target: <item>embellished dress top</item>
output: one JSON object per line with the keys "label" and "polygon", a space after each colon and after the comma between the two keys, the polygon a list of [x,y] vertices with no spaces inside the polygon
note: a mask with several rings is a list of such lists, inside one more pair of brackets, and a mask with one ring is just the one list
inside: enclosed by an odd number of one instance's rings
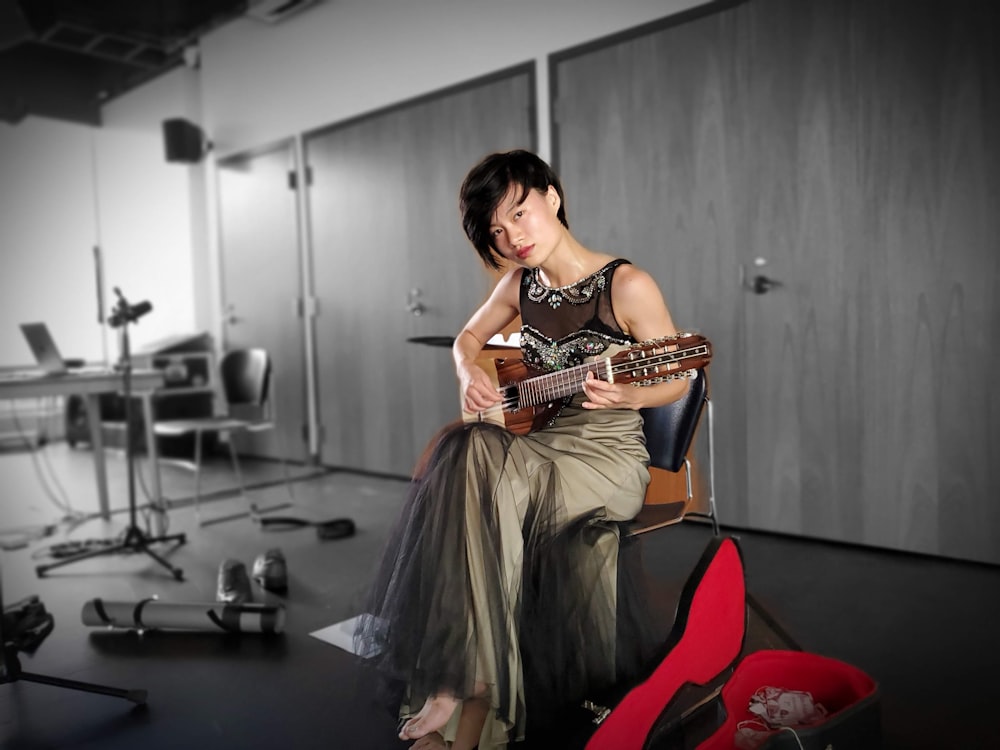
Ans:
{"label": "embellished dress top", "polygon": [[633,339],[622,331],[614,316],[611,301],[611,282],[615,269],[629,261],[616,259],[584,279],[563,287],[548,287],[539,280],[539,269],[526,269],[522,275],[520,296],[522,324],[521,329],[521,347],[524,360],[535,367],[547,371],[554,371],[579,364],[587,358],[601,354],[613,344],[625,345],[634,343]]}
{"label": "embellished dress top", "polygon": [[[639,413],[629,409],[582,409],[583,393],[566,399],[557,416],[544,428],[519,436],[488,422],[456,425],[441,432],[414,482],[386,547],[354,644],[385,676],[389,699],[404,717],[419,710],[428,696],[442,693],[467,698],[484,689],[491,708],[479,742],[479,750],[503,749],[510,742],[540,734],[562,709],[638,672],[655,645],[638,583],[642,577],[636,560],[621,542],[621,527],[639,513],[650,474]],[[527,363],[546,372],[573,366],[612,347],[633,343],[616,322],[610,300],[614,271],[627,261],[618,258],[575,284],[551,289],[540,281],[537,270],[524,269],[520,285],[522,355]],[[458,711],[442,732],[447,741],[454,740]]]}

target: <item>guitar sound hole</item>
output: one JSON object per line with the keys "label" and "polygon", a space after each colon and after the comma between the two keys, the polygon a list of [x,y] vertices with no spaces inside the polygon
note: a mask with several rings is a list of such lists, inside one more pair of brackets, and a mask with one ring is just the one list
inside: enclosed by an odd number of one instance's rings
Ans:
{"label": "guitar sound hole", "polygon": [[520,409],[518,393],[516,384],[508,384],[501,387],[499,390],[503,399],[502,406],[505,411],[516,411]]}

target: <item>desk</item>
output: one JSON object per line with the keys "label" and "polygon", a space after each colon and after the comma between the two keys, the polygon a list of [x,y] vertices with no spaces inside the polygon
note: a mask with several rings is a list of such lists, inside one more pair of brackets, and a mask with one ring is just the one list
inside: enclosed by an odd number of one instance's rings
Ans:
{"label": "desk", "polygon": [[[110,508],[108,496],[106,468],[101,425],[100,394],[120,392],[122,385],[122,375],[118,373],[89,373],[85,372],[54,376],[0,378],[0,400],[7,400],[55,396],[82,395],[86,397],[88,419],[97,485],[100,513],[105,520],[110,519]],[[133,395],[141,400],[145,425],[147,443],[150,459],[155,465],[158,460],[156,442],[153,432],[152,398],[154,391],[164,384],[163,373],[155,370],[137,370],[132,373],[131,388]],[[158,472],[153,472],[153,488],[154,502],[160,504],[162,497]]]}

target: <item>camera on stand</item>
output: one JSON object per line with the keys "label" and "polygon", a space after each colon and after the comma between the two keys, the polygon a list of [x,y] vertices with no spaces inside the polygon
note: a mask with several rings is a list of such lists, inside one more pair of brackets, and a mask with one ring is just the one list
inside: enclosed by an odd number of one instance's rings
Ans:
{"label": "camera on stand", "polygon": [[0,630],[3,640],[3,649],[12,649],[16,652],[33,654],[54,628],[54,619],[37,595],[33,595],[3,608]]}

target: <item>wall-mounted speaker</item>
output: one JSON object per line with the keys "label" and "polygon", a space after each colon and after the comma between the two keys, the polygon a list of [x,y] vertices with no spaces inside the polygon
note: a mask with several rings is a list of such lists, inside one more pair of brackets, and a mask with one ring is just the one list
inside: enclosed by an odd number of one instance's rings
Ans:
{"label": "wall-mounted speaker", "polygon": [[167,162],[192,164],[200,162],[206,150],[206,142],[202,130],[195,124],[182,118],[173,118],[162,121],[165,152]]}

